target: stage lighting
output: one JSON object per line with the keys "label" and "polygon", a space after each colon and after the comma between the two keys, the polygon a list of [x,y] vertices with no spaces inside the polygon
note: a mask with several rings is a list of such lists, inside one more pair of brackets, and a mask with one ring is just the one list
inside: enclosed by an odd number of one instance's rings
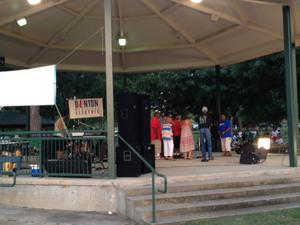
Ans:
{"label": "stage lighting", "polygon": [[17,19],[17,24],[21,27],[27,25],[27,21],[26,18],[22,18],[18,20]]}
{"label": "stage lighting", "polygon": [[263,148],[266,150],[269,150],[270,148],[271,142],[270,138],[265,138],[265,137],[263,138],[259,138],[258,141],[258,149]]}
{"label": "stage lighting", "polygon": [[124,37],[120,37],[118,40],[119,46],[123,47],[126,46],[127,42],[126,38]]}

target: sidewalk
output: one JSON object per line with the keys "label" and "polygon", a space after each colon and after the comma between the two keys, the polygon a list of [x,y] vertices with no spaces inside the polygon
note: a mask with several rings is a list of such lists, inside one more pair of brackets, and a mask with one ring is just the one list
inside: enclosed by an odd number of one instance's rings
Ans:
{"label": "sidewalk", "polygon": [[132,221],[125,217],[119,215],[113,214],[112,215],[106,214],[97,213],[75,212],[69,211],[47,210],[43,210],[23,208],[11,207],[0,205],[0,225],[136,225],[136,223]]}

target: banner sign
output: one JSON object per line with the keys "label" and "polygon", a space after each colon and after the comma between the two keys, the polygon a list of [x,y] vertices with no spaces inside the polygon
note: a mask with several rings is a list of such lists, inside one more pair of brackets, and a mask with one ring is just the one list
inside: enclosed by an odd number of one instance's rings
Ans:
{"label": "banner sign", "polygon": [[103,102],[102,98],[90,98],[86,99],[74,99],[68,100],[69,108],[70,119],[90,118],[97,117],[103,117]]}

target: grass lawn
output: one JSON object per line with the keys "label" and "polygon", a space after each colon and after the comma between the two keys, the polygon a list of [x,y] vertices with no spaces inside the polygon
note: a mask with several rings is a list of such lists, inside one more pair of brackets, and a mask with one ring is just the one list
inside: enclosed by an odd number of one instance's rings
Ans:
{"label": "grass lawn", "polygon": [[217,219],[206,220],[199,222],[190,223],[186,223],[186,225],[300,225],[300,208],[296,208],[298,209],[293,209],[274,211],[270,212],[247,215],[228,217]]}

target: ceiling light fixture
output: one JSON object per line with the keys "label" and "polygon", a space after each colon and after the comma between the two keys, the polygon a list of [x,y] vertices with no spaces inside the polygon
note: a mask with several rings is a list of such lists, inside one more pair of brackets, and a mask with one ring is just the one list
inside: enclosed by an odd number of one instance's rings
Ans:
{"label": "ceiling light fixture", "polygon": [[21,27],[27,25],[27,21],[26,18],[22,18],[18,20],[17,19],[17,24]]}
{"label": "ceiling light fixture", "polygon": [[202,2],[204,0],[190,0],[191,2],[196,3],[198,4]]}
{"label": "ceiling light fixture", "polygon": [[27,0],[27,2],[31,5],[35,5],[40,3],[42,1],[40,0]]}
{"label": "ceiling light fixture", "polygon": [[127,42],[126,38],[124,37],[119,37],[118,41],[119,45],[119,46],[123,47],[126,46]]}

